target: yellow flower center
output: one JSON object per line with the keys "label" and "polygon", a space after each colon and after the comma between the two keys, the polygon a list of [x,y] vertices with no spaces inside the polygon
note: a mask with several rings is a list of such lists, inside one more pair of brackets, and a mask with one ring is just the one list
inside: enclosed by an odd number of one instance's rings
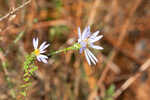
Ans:
{"label": "yellow flower center", "polygon": [[37,57],[40,53],[40,50],[39,49],[35,49],[34,52],[34,53]]}
{"label": "yellow flower center", "polygon": [[84,39],[86,40],[82,40],[87,43],[88,43],[88,39]]}
{"label": "yellow flower center", "polygon": [[89,44],[88,39],[86,39],[82,41],[86,44],[86,46],[87,48]]}

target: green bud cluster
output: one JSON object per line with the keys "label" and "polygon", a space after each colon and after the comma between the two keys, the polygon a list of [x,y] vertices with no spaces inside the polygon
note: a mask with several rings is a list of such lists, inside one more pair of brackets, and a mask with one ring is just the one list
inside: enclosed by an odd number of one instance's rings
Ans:
{"label": "green bud cluster", "polygon": [[32,86],[31,77],[38,68],[39,67],[35,66],[34,62],[36,58],[36,55],[35,57],[34,53],[30,53],[32,54],[26,56],[26,59],[24,63],[24,68],[23,66],[24,70],[24,74],[23,79],[24,83],[21,85],[21,93],[20,91],[21,95],[25,96],[28,94],[26,92],[29,86],[30,88],[31,84]]}

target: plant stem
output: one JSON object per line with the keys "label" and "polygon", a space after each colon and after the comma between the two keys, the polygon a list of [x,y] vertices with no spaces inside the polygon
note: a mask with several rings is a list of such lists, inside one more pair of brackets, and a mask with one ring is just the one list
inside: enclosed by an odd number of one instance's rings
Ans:
{"label": "plant stem", "polygon": [[50,57],[57,54],[62,52],[66,52],[72,50],[77,50],[81,48],[80,44],[79,43],[75,43],[75,44],[67,48],[62,49],[55,51],[52,52],[48,54],[48,57]]}

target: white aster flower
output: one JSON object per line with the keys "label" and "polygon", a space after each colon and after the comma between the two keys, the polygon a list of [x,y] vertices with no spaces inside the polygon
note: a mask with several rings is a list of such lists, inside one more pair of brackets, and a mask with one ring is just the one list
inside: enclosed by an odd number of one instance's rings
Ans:
{"label": "white aster flower", "polygon": [[35,54],[38,61],[41,62],[42,60],[43,63],[47,63],[47,61],[48,57],[45,55],[41,53],[44,53],[47,51],[45,49],[51,44],[46,44],[46,41],[41,44],[39,48],[38,47],[38,38],[33,38],[33,41],[34,53]]}
{"label": "white aster flower", "polygon": [[81,54],[84,50],[84,53],[87,61],[90,66],[92,64],[90,63],[97,64],[95,63],[99,61],[97,59],[93,54],[88,48],[90,47],[98,50],[102,50],[104,48],[100,47],[102,46],[94,45],[94,41],[95,42],[99,40],[103,37],[103,35],[97,36],[99,32],[100,31],[97,31],[92,34],[91,34],[90,30],[90,26],[86,27],[83,31],[81,35],[81,33],[80,26],[78,29],[78,33],[79,37],[78,42],[81,46],[80,51]]}

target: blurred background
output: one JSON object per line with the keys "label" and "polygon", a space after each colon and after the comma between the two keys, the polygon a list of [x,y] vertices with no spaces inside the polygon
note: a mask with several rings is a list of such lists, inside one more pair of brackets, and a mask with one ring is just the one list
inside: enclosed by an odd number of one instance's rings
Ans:
{"label": "blurred background", "polygon": [[[81,54],[77,51],[70,51],[53,56],[48,60],[48,64],[46,64],[35,62],[39,69],[32,77],[32,83],[33,83],[28,92],[27,100],[113,100],[112,96],[114,95],[116,90],[128,79],[137,73],[142,64],[150,57],[150,0],[32,0],[31,2],[27,0],[0,0],[0,19],[7,14],[6,18],[0,20],[0,100],[16,100],[18,88],[22,82],[23,70],[23,64],[25,60],[25,56],[33,51],[32,38],[37,36],[40,40],[40,42],[47,41],[51,44],[46,53],[70,46],[76,42],[78,38],[77,28],[79,27],[83,30],[87,25],[91,25],[91,31],[94,32],[100,29],[100,34],[104,35],[103,39],[96,43],[105,49],[101,51],[91,50],[99,60],[96,66],[89,66],[83,54]],[[149,100],[150,96],[150,81],[149,74],[150,70],[149,69],[141,73],[140,77],[136,80],[114,100]],[[22,5],[24,6],[15,11],[16,8],[21,6]]]}

